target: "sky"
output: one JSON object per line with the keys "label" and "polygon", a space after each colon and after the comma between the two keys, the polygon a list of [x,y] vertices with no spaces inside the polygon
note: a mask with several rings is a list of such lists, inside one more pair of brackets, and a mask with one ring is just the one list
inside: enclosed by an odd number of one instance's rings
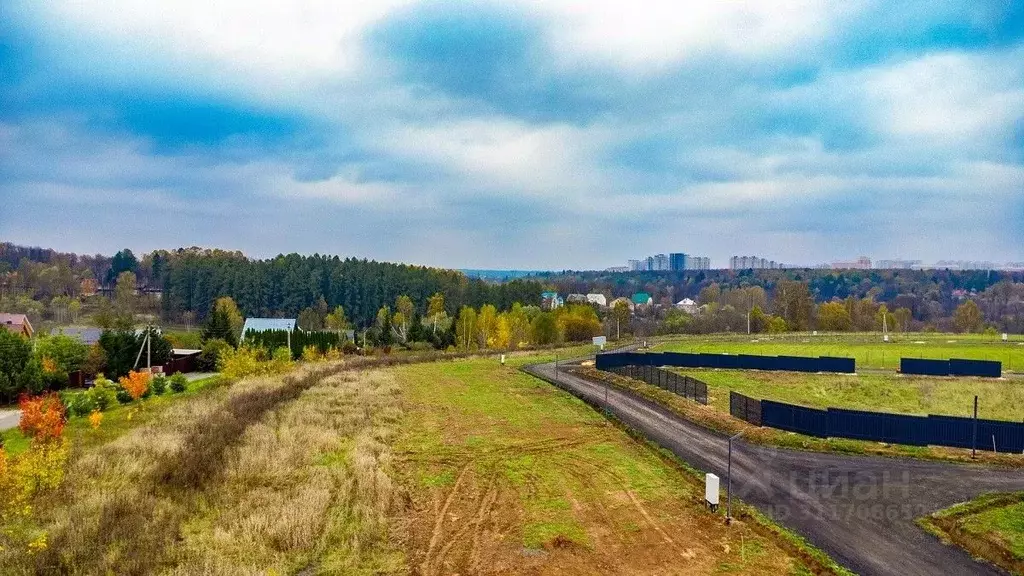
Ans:
{"label": "sky", "polygon": [[86,253],[198,246],[240,250],[256,258],[291,252],[333,254],[456,268],[537,269],[600,269],[653,253],[681,252],[710,256],[714,267],[724,267],[732,254],[753,254],[788,263],[810,264],[867,255],[876,258],[1024,260],[1024,2],[1013,0],[842,0],[612,2],[608,0],[466,2],[206,1],[6,1],[0,2],[0,240]]}

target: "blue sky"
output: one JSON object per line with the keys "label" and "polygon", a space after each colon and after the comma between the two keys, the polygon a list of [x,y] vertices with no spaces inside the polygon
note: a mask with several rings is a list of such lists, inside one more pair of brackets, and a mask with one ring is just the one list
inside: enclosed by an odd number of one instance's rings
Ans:
{"label": "blue sky", "polygon": [[199,245],[238,249],[257,257],[298,250],[465,268],[605,268],[648,253],[678,251],[708,255],[721,266],[731,254],[756,254],[791,263],[812,263],[867,255],[877,258],[1024,260],[1024,3],[1009,0],[677,2],[622,3],[605,0],[546,2],[218,2],[182,0],[161,8],[137,0],[112,0],[101,10],[81,2],[7,0],[0,9],[0,239],[89,253]]}

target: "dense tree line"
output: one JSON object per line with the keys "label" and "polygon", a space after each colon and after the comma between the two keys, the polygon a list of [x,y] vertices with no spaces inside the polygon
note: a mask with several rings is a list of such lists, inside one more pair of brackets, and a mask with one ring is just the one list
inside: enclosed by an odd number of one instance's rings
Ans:
{"label": "dense tree line", "polygon": [[[417,312],[425,315],[427,298],[437,293],[443,294],[450,315],[454,315],[462,305],[477,307],[490,303],[505,311],[515,302],[539,304],[542,285],[534,280],[517,280],[501,284],[470,278],[458,271],[334,256],[289,254],[267,259],[248,259],[240,252],[194,248],[155,251],[138,257],[126,248],[111,257],[67,254],[48,249],[23,247],[3,242],[0,246],[0,299],[9,299],[4,311],[29,313],[33,319],[49,318],[60,321],[81,310],[81,303],[69,306],[64,300],[58,300],[59,311],[51,312],[48,307],[55,298],[75,299],[80,295],[82,279],[90,279],[111,291],[129,273],[134,288],[163,291],[158,310],[165,321],[190,324],[205,322],[217,297],[232,297],[244,316],[297,317],[302,310],[319,305],[321,300],[332,309],[342,305],[355,326],[371,326],[381,306],[392,304],[399,295],[405,295],[425,307]],[[149,304],[141,296],[135,312],[149,312]]]}
{"label": "dense tree line", "polygon": [[515,302],[539,304],[541,288],[539,282],[519,280],[501,284],[469,279],[457,271],[321,255],[305,256],[293,254],[262,260],[249,259],[236,252],[189,249],[163,254],[162,311],[165,319],[176,320],[184,314],[194,314],[197,320],[203,320],[217,298],[224,296],[231,297],[245,316],[297,317],[304,309],[320,305],[321,299],[328,309],[342,306],[350,321],[357,326],[371,326],[381,307],[393,303],[400,296],[407,296],[421,307],[416,312],[425,315],[428,298],[437,293],[442,294],[450,316],[464,305],[476,307],[489,303],[506,310]]}

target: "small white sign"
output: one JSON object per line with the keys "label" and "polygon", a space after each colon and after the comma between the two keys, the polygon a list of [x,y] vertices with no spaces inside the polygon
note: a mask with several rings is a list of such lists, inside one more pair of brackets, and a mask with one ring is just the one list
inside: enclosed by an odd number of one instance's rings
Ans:
{"label": "small white sign", "polygon": [[505,354],[501,354],[500,357],[500,361],[501,365],[504,365],[505,363]]}
{"label": "small white sign", "polygon": [[705,493],[706,502],[713,508],[717,507],[719,503],[719,488],[720,482],[718,476],[709,472],[706,476],[706,495]]}
{"label": "small white sign", "polygon": [[1006,342],[1007,340],[1008,342],[1008,335],[1007,333],[1003,333],[1002,336],[1002,341]]}
{"label": "small white sign", "polygon": [[818,334],[818,333],[816,330],[812,332],[813,336],[817,336]]}
{"label": "small white sign", "polygon": [[592,344],[596,346],[601,346],[603,350],[603,348],[606,343],[607,339],[605,336],[597,336],[592,338]]}
{"label": "small white sign", "polygon": [[885,342],[889,342],[889,336],[890,335],[886,334],[884,335],[883,336],[883,341]]}

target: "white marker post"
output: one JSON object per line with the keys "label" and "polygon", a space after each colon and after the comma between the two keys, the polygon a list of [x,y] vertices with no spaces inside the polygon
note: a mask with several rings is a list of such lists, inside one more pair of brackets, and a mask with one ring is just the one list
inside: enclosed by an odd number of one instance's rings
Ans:
{"label": "white marker post", "polygon": [[720,492],[720,481],[718,476],[712,473],[706,473],[705,499],[707,504],[713,512],[717,510],[719,504]]}

